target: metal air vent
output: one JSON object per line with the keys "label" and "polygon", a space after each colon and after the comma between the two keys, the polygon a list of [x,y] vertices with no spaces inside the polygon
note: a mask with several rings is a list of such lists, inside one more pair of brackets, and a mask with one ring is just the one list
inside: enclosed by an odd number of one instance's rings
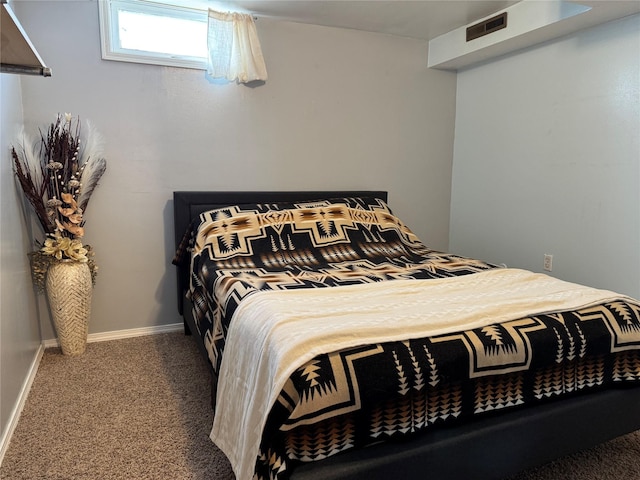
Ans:
{"label": "metal air vent", "polygon": [[498,30],[506,28],[507,24],[507,12],[505,12],[466,28],[466,42],[470,41],[492,33]]}

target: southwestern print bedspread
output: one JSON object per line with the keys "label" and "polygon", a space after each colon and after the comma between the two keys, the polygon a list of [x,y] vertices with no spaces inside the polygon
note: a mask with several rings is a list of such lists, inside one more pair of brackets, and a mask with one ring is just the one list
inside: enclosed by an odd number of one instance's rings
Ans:
{"label": "southwestern print bedspread", "polygon": [[219,368],[229,322],[240,300],[255,291],[306,288],[319,288],[413,278],[440,278],[477,272],[496,267],[487,263],[430,250],[391,212],[384,201],[374,198],[345,198],[313,202],[243,205],[209,211],[200,215],[199,225],[194,225],[191,241],[191,277],[189,294],[194,305],[194,317],[199,326],[216,373]]}
{"label": "southwestern print bedspread", "polygon": [[[546,312],[481,327],[434,336],[361,345],[319,355],[294,370],[269,413],[254,468],[258,478],[286,478],[295,462],[320,459],[343,450],[414,434],[442,423],[459,421],[475,415],[612,385],[636,383],[640,377],[640,306],[632,299],[618,298],[576,310]],[[193,239],[191,294],[196,318],[215,369],[219,372],[231,319],[242,300],[260,291],[334,287],[413,279],[440,279],[488,271],[497,267],[483,262],[430,250],[378,199],[359,198],[290,204],[237,206],[203,213]]]}

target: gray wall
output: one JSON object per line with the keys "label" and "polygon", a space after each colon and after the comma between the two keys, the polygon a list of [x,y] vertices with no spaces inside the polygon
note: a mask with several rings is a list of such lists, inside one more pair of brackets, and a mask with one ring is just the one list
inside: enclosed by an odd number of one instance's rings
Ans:
{"label": "gray wall", "polygon": [[[426,64],[427,42],[358,31],[305,25],[260,18],[257,23],[270,78],[265,85],[254,88],[232,84],[221,85],[209,82],[202,71],[100,60],[97,2],[59,2],[33,1],[20,3],[23,25],[54,74],[50,79],[24,78],[22,82],[25,121],[31,129],[50,122],[58,112],[72,112],[92,121],[106,138],[108,167],[86,214],[86,242],[94,246],[100,270],[94,296],[90,333],[169,324],[179,321],[175,305],[171,197],[173,190],[310,189],[389,189],[391,206],[430,246],[447,249],[455,100],[455,73],[428,70]],[[43,320],[44,339],[54,337],[48,317]]]}
{"label": "gray wall", "polygon": [[466,255],[541,272],[545,252],[554,255],[552,276],[640,297],[640,14],[571,35],[462,72],[458,73],[456,123],[451,208],[450,250]]}
{"label": "gray wall", "polygon": [[19,77],[0,73],[0,246],[0,424],[0,438],[4,437],[16,402],[40,344],[40,337],[35,295],[31,283],[28,259],[26,253],[30,249],[25,217],[22,212],[22,199],[15,189],[10,159],[10,145],[17,138],[23,119],[20,82]]}

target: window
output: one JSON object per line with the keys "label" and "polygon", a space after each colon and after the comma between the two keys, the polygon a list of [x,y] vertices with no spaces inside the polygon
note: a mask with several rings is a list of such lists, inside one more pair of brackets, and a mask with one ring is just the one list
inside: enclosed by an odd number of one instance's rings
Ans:
{"label": "window", "polygon": [[200,9],[179,5],[180,0],[175,0],[173,4],[141,0],[99,0],[99,7],[102,54],[103,59],[202,69],[207,69],[207,24],[208,16],[206,7]]}

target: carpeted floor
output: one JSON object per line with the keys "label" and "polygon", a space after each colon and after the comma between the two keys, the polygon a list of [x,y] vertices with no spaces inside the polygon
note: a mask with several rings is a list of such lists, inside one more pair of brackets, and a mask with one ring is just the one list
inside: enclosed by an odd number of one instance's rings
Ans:
{"label": "carpeted floor", "polygon": [[[233,480],[234,476],[225,457],[208,438],[213,416],[209,404],[209,382],[207,370],[192,338],[176,332],[166,334],[89,344],[84,355],[74,358],[61,356],[59,349],[48,349],[44,355],[30,394],[0,469],[0,480],[58,479],[120,479],[154,479]],[[509,480],[625,480],[640,479],[640,433],[634,433],[595,448],[519,475]]]}
{"label": "carpeted floor", "polygon": [[208,438],[212,422],[209,394],[208,372],[192,338],[178,332],[99,343],[90,343],[82,357],[66,357],[61,355],[59,349],[46,349],[28,399],[0,469],[0,479],[89,479],[93,480],[126,479],[234,479],[233,473],[226,459]]}

